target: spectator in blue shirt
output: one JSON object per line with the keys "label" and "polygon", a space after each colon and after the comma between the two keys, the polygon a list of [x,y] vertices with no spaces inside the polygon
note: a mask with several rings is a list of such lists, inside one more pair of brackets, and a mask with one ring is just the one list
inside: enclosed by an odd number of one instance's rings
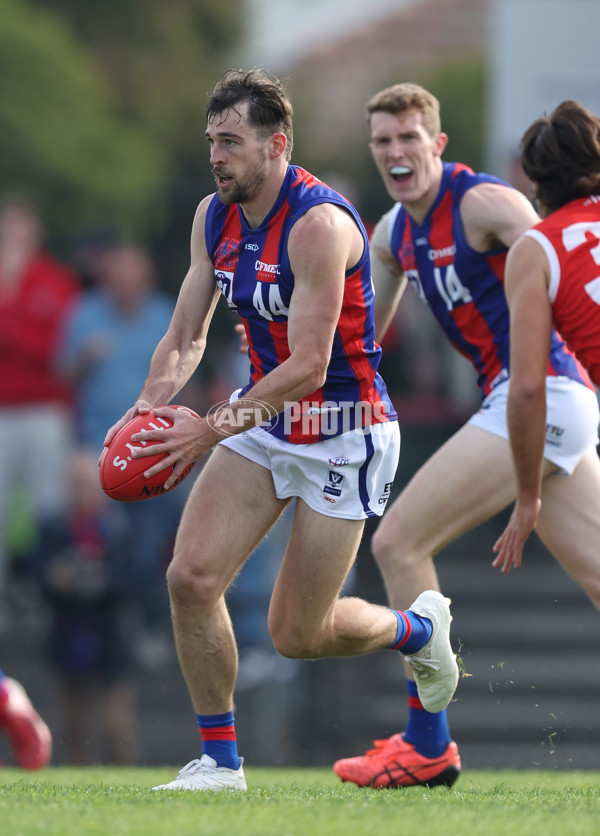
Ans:
{"label": "spectator in blue shirt", "polygon": [[[87,290],[73,310],[66,332],[60,358],[60,370],[74,386],[78,439],[81,444],[101,452],[106,431],[127,409],[142,387],[155,346],[167,329],[175,302],[158,289],[155,267],[148,253],[140,246],[126,243],[114,245],[103,257],[101,278],[97,286]],[[133,590],[138,602],[140,634],[137,646],[160,649],[161,616],[168,622],[168,606],[164,580],[164,571],[186,490],[182,487],[176,492],[155,498],[150,502],[122,505],[135,530]]]}

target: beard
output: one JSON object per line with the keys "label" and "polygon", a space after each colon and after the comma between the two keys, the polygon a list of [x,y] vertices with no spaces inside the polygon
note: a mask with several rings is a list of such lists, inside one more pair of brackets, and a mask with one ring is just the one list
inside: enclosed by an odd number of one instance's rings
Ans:
{"label": "beard", "polygon": [[217,182],[217,190],[220,199],[224,204],[243,203],[249,202],[256,196],[267,177],[267,163],[261,160],[257,162],[256,168],[250,175],[240,180],[233,178],[227,189],[221,189]]}

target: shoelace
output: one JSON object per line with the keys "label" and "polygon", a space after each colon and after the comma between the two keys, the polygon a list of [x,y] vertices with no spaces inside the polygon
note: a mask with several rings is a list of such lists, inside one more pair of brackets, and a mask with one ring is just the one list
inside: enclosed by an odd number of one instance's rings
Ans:
{"label": "shoelace", "polygon": [[375,748],[366,751],[365,756],[370,757],[377,756],[380,752],[385,746],[388,742],[388,740],[374,740],[373,742]]}
{"label": "shoelace", "polygon": [[204,766],[199,759],[194,759],[187,763],[179,772],[178,777],[188,774],[193,774],[201,770]]}
{"label": "shoelace", "polygon": [[429,659],[431,658],[416,657],[407,657],[406,660],[414,671],[417,674],[422,677],[429,677],[433,671],[440,671],[440,664],[439,660]]}

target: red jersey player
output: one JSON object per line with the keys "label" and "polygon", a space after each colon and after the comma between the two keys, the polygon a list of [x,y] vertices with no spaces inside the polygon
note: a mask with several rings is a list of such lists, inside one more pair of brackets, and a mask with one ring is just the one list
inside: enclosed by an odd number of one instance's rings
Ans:
{"label": "red jersey player", "polygon": [[505,283],[511,318],[511,378],[508,405],[509,434],[518,483],[517,500],[508,525],[496,544],[497,557],[494,564],[504,572],[520,566],[523,545],[536,524],[541,506],[542,461],[546,423],[545,380],[552,327],[556,327],[587,370],[596,385],[600,385],[600,118],[573,100],[561,102],[550,116],[538,119],[526,130],[521,143],[523,169],[533,183],[543,220],[514,244],[507,259]]}

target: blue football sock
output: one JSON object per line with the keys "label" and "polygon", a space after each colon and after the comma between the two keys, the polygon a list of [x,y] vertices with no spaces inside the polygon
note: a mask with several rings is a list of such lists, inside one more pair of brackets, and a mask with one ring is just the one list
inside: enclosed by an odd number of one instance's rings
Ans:
{"label": "blue football sock", "polygon": [[238,754],[235,730],[234,713],[230,711],[222,714],[214,715],[196,715],[198,725],[202,738],[202,752],[215,760],[218,766],[237,770],[241,764]]}
{"label": "blue football sock", "polygon": [[435,758],[442,755],[451,741],[446,710],[436,713],[427,712],[423,707],[418,696],[418,690],[415,682],[407,679],[408,701],[408,721],[403,736],[405,741],[413,745],[419,754],[429,758]]}
{"label": "blue football sock", "polygon": [[431,620],[425,617],[418,615],[410,610],[406,611],[399,611],[392,609],[391,611],[396,615],[398,622],[398,630],[395,640],[389,646],[390,649],[394,649],[406,654],[410,654],[415,653],[426,645],[431,638],[433,627]]}

